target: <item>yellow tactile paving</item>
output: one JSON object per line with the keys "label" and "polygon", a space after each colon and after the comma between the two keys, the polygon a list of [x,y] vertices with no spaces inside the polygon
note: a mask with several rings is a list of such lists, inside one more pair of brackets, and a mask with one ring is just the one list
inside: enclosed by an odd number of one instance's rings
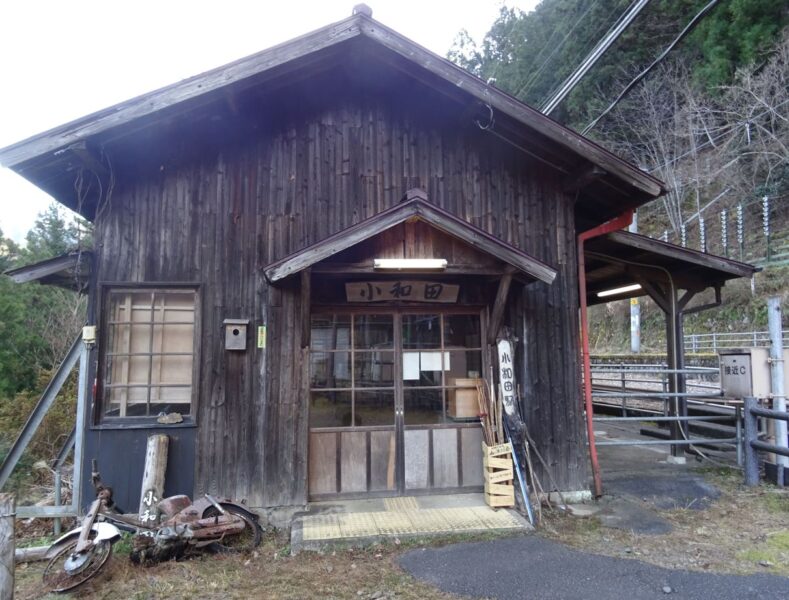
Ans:
{"label": "yellow tactile paving", "polygon": [[406,512],[396,511],[383,511],[379,512],[371,513],[375,521],[379,531],[378,535],[402,535],[414,532],[414,528]]}
{"label": "yellow tactile paving", "polygon": [[403,513],[408,517],[414,532],[423,533],[436,533],[448,530],[449,524],[446,519],[442,518],[435,510],[410,510]]}
{"label": "yellow tactile paving", "polygon": [[372,513],[368,512],[360,512],[358,513],[346,513],[337,515],[339,527],[344,537],[367,537],[375,534],[377,529],[377,525]]}
{"label": "yellow tactile paving", "polygon": [[484,506],[446,508],[393,510],[370,512],[357,512],[302,516],[302,535],[304,541],[323,541],[327,540],[415,534],[454,533],[465,531],[512,529],[521,529],[527,526],[507,510],[493,510]]}
{"label": "yellow tactile paving", "polygon": [[384,498],[384,505],[387,511],[395,511],[418,510],[419,508],[417,501],[415,497],[396,497],[392,498]]}
{"label": "yellow tactile paving", "polygon": [[315,540],[328,540],[337,538],[340,532],[338,515],[316,515],[307,517],[302,520],[303,533],[304,539]]}

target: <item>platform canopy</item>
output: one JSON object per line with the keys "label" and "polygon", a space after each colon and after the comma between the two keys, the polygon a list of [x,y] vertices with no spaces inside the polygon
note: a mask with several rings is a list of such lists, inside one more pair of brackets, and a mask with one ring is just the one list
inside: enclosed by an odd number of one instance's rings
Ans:
{"label": "platform canopy", "polygon": [[720,290],[726,281],[743,277],[750,277],[761,269],[754,266],[726,258],[678,246],[641,235],[622,231],[618,231],[587,241],[585,247],[587,300],[590,305],[652,294],[648,290],[651,284],[659,286],[670,286],[672,281],[676,290],[685,290],[695,294],[709,288]]}

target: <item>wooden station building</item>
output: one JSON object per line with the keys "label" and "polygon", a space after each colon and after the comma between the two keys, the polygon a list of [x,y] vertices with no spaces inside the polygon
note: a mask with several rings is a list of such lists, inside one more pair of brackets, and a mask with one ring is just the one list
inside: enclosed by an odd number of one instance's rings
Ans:
{"label": "wooden station building", "polygon": [[[89,323],[98,326],[84,430],[83,474],[95,457],[123,507],[137,504],[147,436],[167,432],[171,440],[166,492],[192,494],[207,491],[246,500],[251,507],[301,507],[313,499],[481,489],[480,427],[468,402],[468,386],[494,372],[492,345],[503,331],[515,336],[520,410],[563,491],[590,489],[580,378],[578,235],[662,195],[662,183],[606,150],[379,23],[362,7],[347,19],[252,56],[72,122],[0,151],[0,161],[94,223],[94,251],[72,256],[90,294]],[[180,422],[162,423],[162,415],[181,414]],[[89,476],[83,476],[84,499],[90,499]],[[719,280],[739,276],[722,268]]]}

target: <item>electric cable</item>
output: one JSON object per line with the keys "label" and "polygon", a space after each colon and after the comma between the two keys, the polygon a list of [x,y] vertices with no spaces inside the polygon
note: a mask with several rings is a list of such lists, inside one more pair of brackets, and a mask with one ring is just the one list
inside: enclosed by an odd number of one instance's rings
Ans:
{"label": "electric cable", "polygon": [[583,129],[582,134],[585,135],[625,97],[656,65],[660,63],[679,42],[690,33],[703,18],[707,14],[719,3],[719,0],[711,0],[701,11],[697,13],[668,47],[645,69],[640,73],[625,87],[611,104],[596,118]]}

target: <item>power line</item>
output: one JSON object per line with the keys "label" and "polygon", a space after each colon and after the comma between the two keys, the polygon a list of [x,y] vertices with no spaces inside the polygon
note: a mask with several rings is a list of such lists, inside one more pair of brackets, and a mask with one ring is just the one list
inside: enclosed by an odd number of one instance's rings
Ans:
{"label": "power line", "polygon": [[676,45],[690,33],[706,14],[707,14],[718,4],[719,0],[711,0],[700,12],[695,15],[682,31],[666,49],[645,69],[640,73],[628,84],[611,104],[596,118],[583,129],[582,134],[585,135],[606,115],[617,105],[619,101],[627,95],[650,71],[654,67],[661,62]]}
{"label": "power line", "polygon": [[578,67],[561,85],[558,91],[547,100],[540,109],[543,114],[548,115],[559,105],[600,58],[643,9],[650,0],[636,0],[612,30],[607,33]]}
{"label": "power line", "polygon": [[[531,89],[536,82],[538,77],[553,57],[564,45],[570,36],[589,13],[599,2],[599,0],[594,0],[581,15],[572,26],[561,41],[551,51],[538,69],[534,71],[530,77],[518,91],[515,95],[517,97]],[[558,29],[555,29],[551,36],[545,44],[544,48],[548,47]],[[540,59],[539,55],[535,60]]]}
{"label": "power line", "polygon": [[[619,24],[625,16],[626,12],[622,12],[609,27],[605,33],[601,38],[597,37],[607,22],[616,11],[618,7],[618,4],[609,12],[601,26],[597,28],[591,38],[592,42],[595,39],[602,39],[610,34]],[[548,99],[554,95],[562,84],[561,82],[551,89],[547,95]],[[554,52],[558,51],[561,46],[555,48]],[[543,64],[540,69],[540,70],[547,65]],[[593,49],[598,45],[596,44],[591,48]],[[569,32],[568,35],[562,43],[569,37]]]}

